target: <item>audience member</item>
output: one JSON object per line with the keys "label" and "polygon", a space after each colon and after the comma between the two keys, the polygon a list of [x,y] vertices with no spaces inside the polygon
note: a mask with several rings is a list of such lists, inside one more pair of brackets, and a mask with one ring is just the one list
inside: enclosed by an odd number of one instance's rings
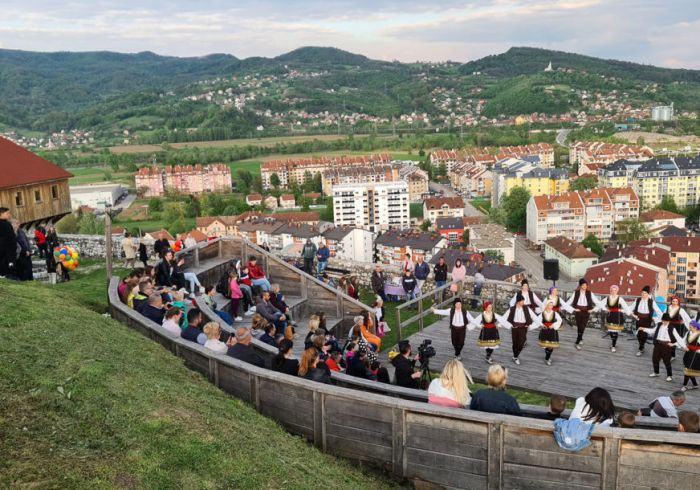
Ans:
{"label": "audience member", "polygon": [[315,348],[309,348],[304,351],[300,362],[298,374],[301,377],[315,381],[328,384],[330,383],[330,375],[327,370],[317,367],[320,359],[318,352]]}
{"label": "audience member", "polygon": [[566,408],[567,401],[565,397],[560,395],[551,395],[547,413],[537,417],[547,420],[555,420],[561,417],[561,415]]}
{"label": "audience member", "polygon": [[274,324],[268,323],[264,328],[264,333],[260,336],[259,340],[265,343],[274,347],[278,347],[276,340],[276,328]]}
{"label": "audience member", "polygon": [[319,328],[320,322],[320,318],[316,315],[311,315],[308,321],[308,328],[309,330],[304,341],[305,350],[313,346],[312,338],[316,333]]}
{"label": "audience member", "polygon": [[252,316],[251,323],[251,333],[253,337],[259,340],[261,336],[265,334],[265,329],[269,323],[262,315],[257,313]]}
{"label": "audience member", "polygon": [[329,356],[325,362],[330,371],[340,372],[342,371],[341,364],[341,354],[340,350],[334,349],[329,352]]}
{"label": "audience member", "polygon": [[170,307],[165,314],[165,318],[162,324],[163,328],[173,337],[180,337],[182,332],[182,328],[180,326],[181,319],[183,314],[179,308],[175,307]]}
{"label": "audience member", "polygon": [[187,340],[198,343],[201,345],[205,344],[207,340],[207,336],[202,332],[201,327],[203,320],[203,316],[201,310],[194,308],[187,313],[187,318],[188,326],[182,332],[181,337]]}
{"label": "audience member", "polygon": [[229,347],[227,354],[232,357],[249,363],[259,367],[265,367],[263,358],[254,351],[251,345],[252,341],[252,336],[250,330],[245,327],[238,327],[235,336],[237,343]]}
{"label": "audience member", "polygon": [[198,300],[199,302],[201,300],[225,322],[229,325],[233,325],[233,320],[231,316],[228,312],[218,309],[218,306],[214,298],[216,294],[216,289],[214,285],[209,285],[205,287],[205,294],[201,296]]}
{"label": "audience member", "polygon": [[33,280],[32,251],[32,247],[24,229],[19,226],[19,221],[14,218],[11,222],[16,235],[16,241],[17,251],[15,263],[15,274],[16,278],[22,281]]}
{"label": "audience member", "polygon": [[365,351],[361,350],[354,356],[348,360],[348,365],[346,371],[348,375],[365,379],[375,380],[376,378],[371,372],[368,365],[367,354]]}
{"label": "audience member", "polygon": [[279,345],[279,353],[273,358],[271,366],[272,370],[294,376],[298,376],[299,366],[299,361],[293,358],[293,342],[284,338]]}
{"label": "audience member", "polygon": [[157,266],[156,269],[156,284],[159,286],[164,286],[179,289],[184,287],[184,276],[179,269],[184,263],[184,259],[176,260],[172,250],[168,249],[163,254],[163,258]]}
{"label": "audience member", "polygon": [[183,315],[182,323],[182,327],[184,330],[187,326],[187,319],[186,315],[187,309],[184,299],[184,295],[179,291],[173,291],[170,293],[171,299],[172,297],[171,305],[178,308],[182,311]]}
{"label": "audience member", "polygon": [[412,352],[412,347],[408,341],[401,341],[399,344],[399,354],[391,361],[395,369],[396,384],[401,387],[419,389],[421,373],[420,371],[414,372],[415,363],[418,356],[414,359],[409,359]]}
{"label": "audience member", "polygon": [[495,364],[489,367],[487,374],[487,378],[488,388],[478,390],[472,397],[470,404],[470,409],[486,412],[522,416],[521,410],[516,400],[509,394],[505,391],[507,383],[508,370],[499,365]]}
{"label": "audience member", "polygon": [[136,258],[137,246],[134,240],[129,232],[125,232],[124,237],[121,243],[122,249],[124,253],[124,257],[125,261],[123,267],[125,268],[134,267]]}
{"label": "audience member", "polygon": [[678,425],[677,429],[679,433],[680,432],[696,433],[700,432],[700,418],[697,412],[685,410],[678,413]]}
{"label": "audience member", "polygon": [[140,313],[147,302],[148,297],[155,292],[153,284],[148,280],[144,280],[139,283],[138,288],[139,292],[133,299],[133,309]]}
{"label": "audience member", "polygon": [[261,267],[257,263],[257,258],[254,256],[250,256],[247,268],[248,268],[248,274],[252,283],[252,285],[261,287],[263,291],[269,291],[271,285],[266,277],[264,272]]}
{"label": "audience member", "polygon": [[230,309],[230,316],[236,321],[241,321],[244,319],[239,315],[241,299],[245,296],[239,284],[237,275],[235,271],[231,271],[229,274],[229,285]]}
{"label": "audience member", "polygon": [[445,365],[439,378],[434,379],[430,384],[428,390],[428,402],[432,404],[458,408],[464,408],[470,404],[471,396],[468,384],[473,382],[471,376],[458,359],[451,359]]}
{"label": "audience member", "polygon": [[575,405],[568,419],[579,419],[590,424],[604,426],[609,426],[613,424],[615,413],[615,407],[608,391],[600,387],[596,387],[589,392],[585,397],[580,397],[576,399]]}
{"label": "audience member", "polygon": [[381,267],[379,264],[376,264],[370,280],[371,282],[372,291],[384,301],[388,300],[387,299],[385,291],[386,279]]}
{"label": "audience member", "polygon": [[140,312],[142,315],[159,325],[163,323],[165,313],[162,296],[156,292],[148,296],[147,303],[142,308]]}
{"label": "audience member", "polygon": [[219,339],[221,334],[221,330],[219,324],[215,322],[209,322],[204,326],[203,331],[207,338],[203,346],[217,353],[226,354],[228,350],[228,346],[223,342]]}
{"label": "audience member", "polygon": [[666,418],[678,418],[677,408],[684,404],[686,399],[684,391],[673,391],[670,396],[662,396],[657,398],[649,404],[649,407],[641,409],[638,413],[639,415],[646,416]]}
{"label": "audience member", "polygon": [[170,243],[166,237],[164,233],[160,233],[158,238],[155,242],[153,246],[154,252],[157,257],[162,257],[165,252],[170,249]]}
{"label": "audience member", "polygon": [[617,423],[620,428],[635,428],[635,415],[631,412],[625,411],[618,416]]}

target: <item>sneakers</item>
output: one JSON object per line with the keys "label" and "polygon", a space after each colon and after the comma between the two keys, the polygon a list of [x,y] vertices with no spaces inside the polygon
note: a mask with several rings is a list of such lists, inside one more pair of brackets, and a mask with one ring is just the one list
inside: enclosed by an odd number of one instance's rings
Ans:
{"label": "sneakers", "polygon": [[581,344],[582,343],[575,343],[575,347],[577,350],[581,350],[582,349]]}
{"label": "sneakers", "polygon": [[254,308],[252,308],[248,310],[244,313],[244,316],[251,316],[256,312],[252,309]]}
{"label": "sneakers", "polygon": [[616,352],[616,347],[612,346],[611,348],[611,352],[614,353]]}
{"label": "sneakers", "polygon": [[674,357],[671,357],[671,362],[675,361],[676,359],[675,355]]}
{"label": "sneakers", "polygon": [[698,386],[683,386],[681,389],[681,391],[685,392],[691,390],[698,389]]}
{"label": "sneakers", "polygon": [[549,360],[546,360],[545,362],[547,366],[551,366],[552,363],[551,360],[547,359]]}
{"label": "sneakers", "polygon": [[672,376],[667,376],[666,379],[667,382],[672,382],[673,380]]}
{"label": "sneakers", "polygon": [[649,376],[650,378],[659,377],[659,374],[657,373],[653,373],[649,374]]}
{"label": "sneakers", "polygon": [[492,358],[488,357],[486,357],[485,360],[485,362],[489,364],[493,364],[493,362]]}
{"label": "sneakers", "polygon": [[205,294],[205,288],[202,286],[200,286],[199,289],[200,294]]}
{"label": "sneakers", "polygon": [[519,359],[514,357],[513,360],[513,361],[516,365],[520,365],[520,361]]}
{"label": "sneakers", "polygon": [[643,351],[639,350],[641,351],[639,351],[635,354],[638,358],[639,357],[643,354]]}
{"label": "sneakers", "polygon": [[249,310],[248,311],[252,313],[250,314],[254,314],[256,311],[256,306],[251,306]]}
{"label": "sneakers", "polygon": [[682,386],[680,390],[683,392],[689,391],[687,390],[690,389],[686,386]]}
{"label": "sneakers", "polygon": [[458,361],[461,361],[462,359],[460,355],[457,355],[456,358]]}
{"label": "sneakers", "polygon": [[239,321],[239,322],[243,320],[243,318],[239,316],[238,316],[233,320],[238,321]]}

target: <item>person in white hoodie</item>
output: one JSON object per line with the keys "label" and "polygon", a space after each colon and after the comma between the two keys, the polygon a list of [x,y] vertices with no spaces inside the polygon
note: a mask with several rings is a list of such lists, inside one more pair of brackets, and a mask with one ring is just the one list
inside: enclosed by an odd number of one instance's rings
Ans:
{"label": "person in white hoodie", "polygon": [[223,354],[227,354],[228,347],[225,343],[219,340],[220,334],[220,326],[215,322],[208,322],[204,327],[203,331],[207,338],[204,347],[209,349],[217,353]]}

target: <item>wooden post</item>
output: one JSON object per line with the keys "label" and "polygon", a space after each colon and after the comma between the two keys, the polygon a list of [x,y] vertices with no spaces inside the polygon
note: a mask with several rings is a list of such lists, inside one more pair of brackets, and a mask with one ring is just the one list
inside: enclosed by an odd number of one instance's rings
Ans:
{"label": "wooden post", "polygon": [[200,266],[199,247],[200,246],[196,245],[194,251],[194,267],[198,268]]}
{"label": "wooden post", "polygon": [[218,246],[218,256],[220,259],[223,255],[223,251],[222,242],[220,238],[219,237]]}
{"label": "wooden post", "polygon": [[395,311],[396,311],[396,318],[397,326],[396,324],[397,332],[397,342],[402,340],[401,323],[401,310],[397,308]]}
{"label": "wooden post", "polygon": [[105,225],[106,257],[106,261],[107,281],[108,285],[112,276],[113,270],[113,263],[112,240],[112,221],[109,208],[105,213]]}
{"label": "wooden post", "polygon": [[503,459],[503,426],[501,422],[497,422],[488,424],[488,475],[488,490],[497,490],[501,488],[502,461]]}
{"label": "wooden post", "polygon": [[422,299],[419,299],[418,302],[419,327],[419,331],[423,331],[424,324],[424,320],[422,315],[423,311]]}
{"label": "wooden post", "polygon": [[405,443],[404,439],[405,425],[405,410],[398,408],[393,408],[392,413],[392,470],[394,474],[402,477],[405,475],[404,454],[404,447]]}

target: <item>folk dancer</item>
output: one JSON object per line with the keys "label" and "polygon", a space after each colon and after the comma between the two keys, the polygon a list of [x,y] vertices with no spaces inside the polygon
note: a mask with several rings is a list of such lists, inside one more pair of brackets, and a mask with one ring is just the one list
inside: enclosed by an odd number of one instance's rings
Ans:
{"label": "folk dancer", "polygon": [[472,320],[467,311],[463,307],[461,298],[457,297],[454,301],[452,308],[448,309],[438,309],[432,308],[433,313],[442,316],[449,316],[451,337],[452,344],[455,351],[455,357],[461,361],[461,352],[463,348],[468,324]]}
{"label": "folk dancer", "polygon": [[[673,296],[667,309],[667,311],[671,319],[670,322],[671,326],[675,329],[677,336],[685,337],[687,330],[686,326],[690,324],[691,319],[687,312],[681,307],[681,299],[677,296]],[[676,355],[675,347],[672,352],[672,361],[675,359]]]}
{"label": "folk dancer", "polygon": [[659,318],[663,315],[654,300],[650,295],[650,286],[645,286],[642,290],[641,297],[636,299],[632,312],[632,316],[636,319],[637,335],[639,349],[635,356],[641,356],[644,352],[645,347],[648,336],[644,328],[653,328],[654,321],[653,317]]}
{"label": "folk dancer", "polygon": [[558,294],[558,289],[555,287],[550,287],[548,296],[542,301],[545,306],[547,302],[551,302],[553,306],[552,307],[553,311],[559,313],[561,310],[563,301]]}
{"label": "folk dancer", "polygon": [[502,323],[505,328],[510,328],[512,335],[513,362],[518,365],[520,364],[519,356],[525,346],[527,339],[527,332],[529,327],[537,320],[531,308],[526,306],[525,302],[525,298],[522,293],[517,293],[515,300],[515,305],[509,308],[508,313],[504,316],[506,320]]}
{"label": "folk dancer", "polygon": [[483,312],[471,320],[468,326],[468,331],[478,327],[480,331],[477,342],[477,345],[485,350],[486,356],[485,360],[489,364],[493,364],[492,356],[494,349],[497,349],[501,343],[498,327],[504,321],[503,317],[495,313],[491,302],[485,301],[483,307]]}
{"label": "folk dancer", "polygon": [[653,372],[648,377],[659,377],[659,363],[661,359],[666,367],[667,376],[666,381],[669,382],[673,381],[672,375],[671,356],[673,347],[678,345],[685,350],[686,344],[682,337],[677,335],[674,328],[670,324],[670,317],[668,313],[664,313],[661,318],[661,322],[654,327],[649,328],[645,327],[641,327],[647,335],[652,335],[654,347],[652,356]]}
{"label": "folk dancer", "polygon": [[579,279],[579,286],[572,297],[566,302],[562,303],[562,308],[569,312],[575,314],[575,320],[577,328],[577,338],[575,342],[575,349],[580,350],[583,343],[583,336],[589,320],[591,311],[598,310],[599,299],[588,289],[588,285],[586,279]]}
{"label": "folk dancer", "polygon": [[610,295],[605,299],[600,301],[598,305],[600,309],[607,312],[606,319],[606,327],[611,339],[611,352],[616,352],[616,346],[620,331],[624,331],[625,315],[631,316],[632,312],[622,297],[619,296],[619,285],[613,284],[610,288]]}
{"label": "folk dancer", "polygon": [[559,347],[559,339],[558,330],[562,323],[562,319],[558,312],[554,311],[554,304],[550,301],[545,301],[544,305],[544,309],[541,314],[537,316],[535,322],[528,328],[531,330],[541,327],[538,340],[539,345],[545,350],[545,363],[551,367],[551,356],[554,349]]}
{"label": "folk dancer", "polygon": [[[698,385],[696,377],[700,375],[700,322],[696,321],[692,321],[688,327],[688,331],[685,338],[687,349],[683,357],[684,373],[684,379],[682,391],[697,389]],[[693,384],[687,387],[689,381]]]}
{"label": "folk dancer", "polygon": [[529,283],[527,279],[523,279],[521,282],[521,288],[520,292],[515,294],[509,303],[510,307],[514,307],[517,301],[518,294],[521,294],[523,297],[525,302],[524,304],[530,309],[533,314],[535,314],[539,312],[542,306],[542,302],[538,296],[532,292],[529,288]]}

